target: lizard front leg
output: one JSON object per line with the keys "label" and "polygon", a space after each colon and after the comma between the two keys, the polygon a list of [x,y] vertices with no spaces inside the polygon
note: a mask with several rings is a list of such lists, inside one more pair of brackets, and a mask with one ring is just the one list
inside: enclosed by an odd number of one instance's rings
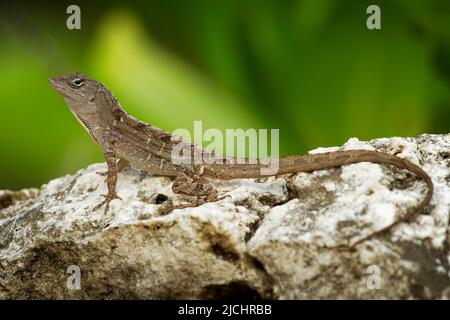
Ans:
{"label": "lizard front leg", "polygon": [[[119,158],[115,163],[117,168],[117,172],[121,172],[129,163],[126,159],[123,158]],[[95,172],[98,174],[103,176],[107,176],[108,172],[108,171],[104,172]]]}
{"label": "lizard front leg", "polygon": [[108,193],[103,201],[96,206],[93,210],[98,210],[101,206],[105,205],[105,214],[108,211],[110,202],[115,199],[121,199],[116,193],[117,178],[118,172],[118,168],[115,161],[116,157],[115,153],[111,150],[104,150],[104,156],[107,164],[108,170],[106,173],[107,177],[106,176],[106,181],[108,189]]}

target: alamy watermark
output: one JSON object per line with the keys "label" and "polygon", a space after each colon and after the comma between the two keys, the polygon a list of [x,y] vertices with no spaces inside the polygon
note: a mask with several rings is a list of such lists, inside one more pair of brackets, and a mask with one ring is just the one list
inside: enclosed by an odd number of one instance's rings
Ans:
{"label": "alamy watermark", "polygon": [[[66,27],[70,30],[81,30],[81,10],[79,6],[74,4],[67,6],[66,13],[69,15],[66,21]],[[381,8],[377,5],[373,4],[368,6],[365,13],[370,14],[366,21],[366,25],[369,30],[377,30],[381,29]]]}
{"label": "alamy watermark", "polygon": [[373,290],[377,290],[381,289],[381,270],[379,266],[377,265],[371,265],[367,267],[367,274],[369,274],[369,276],[367,279],[366,284],[368,289]]}
{"label": "alamy watermark", "polygon": [[77,265],[71,265],[67,268],[66,272],[70,274],[71,274],[67,279],[66,285],[69,290],[80,290],[81,288],[81,271],[79,266]]}
{"label": "alamy watermark", "polygon": [[374,30],[374,29],[378,30],[381,29],[381,10],[379,6],[377,5],[371,5],[367,7],[366,13],[371,15],[367,18],[366,23],[366,25],[369,30]]}
{"label": "alamy watermark", "polygon": [[[240,128],[236,129],[226,129],[224,137],[222,130],[211,128],[203,131],[202,121],[194,121],[194,134],[192,138],[190,131],[186,129],[178,129],[173,132],[174,145],[172,149],[171,158],[172,162],[177,165],[186,164],[261,164],[260,171],[261,175],[273,175],[277,173],[279,169],[279,129],[270,129],[270,142],[268,129],[261,129],[257,130],[252,128],[245,130]],[[199,148],[193,147],[185,141],[176,140],[178,136],[182,136],[199,146]],[[205,141],[209,145],[205,146],[205,152],[201,147]],[[237,154],[244,154],[246,157],[236,157]],[[269,144],[270,146],[270,157],[269,154]]]}
{"label": "alamy watermark", "polygon": [[77,5],[69,5],[66,10],[66,13],[71,15],[67,18],[66,23],[66,25],[69,30],[73,30],[75,29],[80,30],[81,28],[81,10],[79,6]]}

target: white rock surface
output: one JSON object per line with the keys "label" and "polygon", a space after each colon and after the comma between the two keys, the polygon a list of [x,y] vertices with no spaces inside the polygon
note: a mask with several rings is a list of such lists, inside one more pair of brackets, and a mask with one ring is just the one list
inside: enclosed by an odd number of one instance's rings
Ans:
{"label": "white rock surface", "polygon": [[[352,138],[341,148],[321,148],[311,152],[321,152],[339,149],[366,149],[383,151],[411,160],[429,173],[435,185],[435,191],[430,206],[408,223],[403,223],[385,236],[365,242],[354,252],[335,248],[350,243],[388,224],[422,199],[426,190],[425,184],[410,173],[387,166],[368,163],[353,164],[341,168],[252,180],[212,181],[222,194],[231,195],[222,200],[191,208],[172,210],[172,206],[184,203],[190,198],[172,194],[170,178],[151,176],[129,167],[119,174],[118,193],[123,200],[114,200],[106,216],[102,210],[92,210],[106,192],[104,178],[96,173],[105,170],[105,164],[94,164],[73,175],[52,180],[41,188],[18,191],[0,191],[0,298],[90,298],[108,299],[115,298],[216,298],[235,297],[284,299],[351,298],[450,298],[449,216],[450,208],[450,134],[444,135],[423,135],[417,138],[384,138],[366,142]],[[70,265],[77,265],[81,270],[80,289],[67,288],[67,279],[72,275],[66,271]]]}

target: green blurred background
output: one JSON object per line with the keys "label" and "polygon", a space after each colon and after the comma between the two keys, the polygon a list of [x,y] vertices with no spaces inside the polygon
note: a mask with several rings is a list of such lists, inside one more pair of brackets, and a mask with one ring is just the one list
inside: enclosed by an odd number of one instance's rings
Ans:
{"label": "green blurred background", "polygon": [[[103,161],[101,151],[70,113],[62,98],[46,82],[50,76],[81,71],[99,80],[112,90],[126,110],[138,118],[169,131],[179,128],[193,129],[193,120],[203,120],[203,128],[280,128],[280,154],[302,153],[319,146],[341,145],[350,137],[365,139],[388,136],[415,136],[422,133],[445,133],[450,131],[450,0],[423,1],[403,0],[377,1],[315,0],[281,1],[211,1],[207,0],[177,1],[129,1],[122,3],[115,1],[85,1],[52,3],[4,2],[0,3],[0,188],[14,189],[39,185],[54,177],[73,172],[93,162]],[[366,9],[371,3],[381,6],[382,30],[366,29]],[[81,30],[67,30],[66,25],[66,7],[74,3],[81,7]]]}

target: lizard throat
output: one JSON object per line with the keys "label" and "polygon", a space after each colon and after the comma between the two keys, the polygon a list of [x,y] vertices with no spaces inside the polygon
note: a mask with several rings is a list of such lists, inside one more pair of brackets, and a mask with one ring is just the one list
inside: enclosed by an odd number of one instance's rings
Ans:
{"label": "lizard throat", "polygon": [[93,132],[92,126],[91,126],[87,120],[77,114],[70,108],[70,110],[75,117],[83,127],[89,134],[94,140],[95,141],[98,143],[97,139],[94,137]]}

